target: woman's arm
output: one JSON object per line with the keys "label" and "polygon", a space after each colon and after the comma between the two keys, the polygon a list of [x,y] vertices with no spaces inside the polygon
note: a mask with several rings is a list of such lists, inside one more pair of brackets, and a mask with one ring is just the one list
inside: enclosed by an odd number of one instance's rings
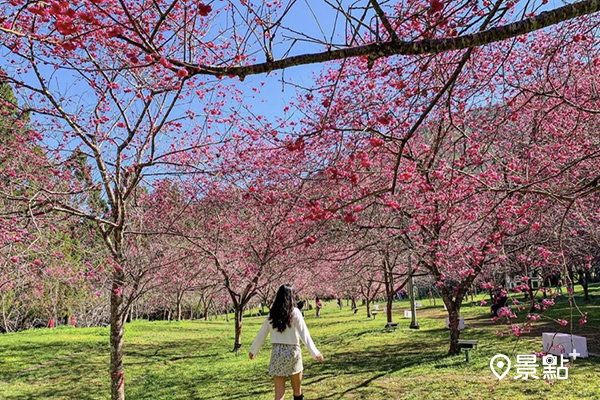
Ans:
{"label": "woman's arm", "polygon": [[296,327],[298,331],[300,337],[313,357],[316,359],[322,360],[322,355],[316,347],[313,341],[309,332],[306,324],[302,315],[299,310],[295,309],[294,312],[294,319],[296,323]]}
{"label": "woman's arm", "polygon": [[250,348],[251,359],[253,358],[252,356],[257,354],[264,343],[269,332],[269,325],[270,323],[268,315]]}

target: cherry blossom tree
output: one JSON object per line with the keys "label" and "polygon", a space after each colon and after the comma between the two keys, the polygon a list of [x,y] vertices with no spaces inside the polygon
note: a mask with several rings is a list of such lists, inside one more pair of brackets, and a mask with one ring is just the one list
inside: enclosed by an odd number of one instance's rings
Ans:
{"label": "cherry blossom tree", "polygon": [[[566,208],[598,190],[596,139],[590,134],[595,126],[595,86],[584,83],[598,77],[594,17],[573,18],[591,15],[600,8],[599,0],[584,0],[553,9],[537,1],[517,6],[516,2],[425,1],[380,3],[374,0],[355,3],[329,2],[326,14],[346,23],[329,25],[327,33],[318,26],[297,28],[299,2],[255,1],[211,3],[180,1],[117,1],[29,2],[17,0],[1,4],[0,43],[6,77],[20,100],[19,114],[32,114],[31,127],[20,141],[38,143],[17,156],[28,160],[31,170],[6,169],[9,179],[2,185],[19,191],[3,190],[8,200],[20,203],[22,212],[34,217],[56,211],[94,222],[110,255],[105,265],[111,269],[111,398],[124,400],[123,327],[136,281],[130,281],[129,238],[141,230],[131,221],[134,192],[143,184],[149,187],[162,175],[199,175],[221,169],[220,148],[214,144],[248,136],[267,144],[266,149],[283,149],[303,160],[301,177],[341,184],[327,196],[289,194],[301,180],[277,190],[275,182],[286,177],[283,170],[264,181],[244,177],[243,170],[225,171],[229,176],[243,177],[240,185],[204,187],[203,198],[193,198],[205,219],[203,232],[185,233],[205,257],[212,257],[215,273],[220,273],[239,313],[235,322],[241,331],[240,309],[254,296],[263,274],[277,274],[283,264],[277,260],[293,248],[317,244],[319,237],[309,233],[309,221],[326,221],[338,212],[351,224],[359,211],[351,207],[377,202],[397,212],[407,224],[396,224],[412,250],[437,281],[454,324],[462,299],[479,272],[501,260],[502,239],[529,225],[526,202],[537,204],[540,200],[519,197],[523,193],[559,199]],[[282,129],[251,129],[227,106],[242,100],[229,77],[243,78],[293,66],[334,60],[312,88],[290,106],[305,114],[302,124],[287,122]],[[84,180],[70,179],[70,168],[60,168],[76,151],[85,155],[87,162],[78,164]],[[302,199],[307,220],[287,222],[293,202]],[[35,170],[48,169],[59,179],[30,179]],[[105,200],[106,210],[78,201],[83,196]],[[256,165],[273,162],[268,152],[255,160]],[[451,329],[451,353],[456,352],[457,330]],[[297,136],[281,132],[301,126]],[[228,160],[240,160],[226,150]]]}
{"label": "cherry blossom tree", "polygon": [[190,214],[195,222],[185,229],[176,233],[189,240],[190,250],[210,260],[212,274],[220,277],[223,287],[230,296],[235,315],[235,341],[233,351],[239,351],[242,343],[242,318],[245,309],[256,296],[262,293],[262,300],[268,302],[270,288],[278,282],[291,282],[287,275],[293,268],[295,276],[303,262],[297,253],[302,249],[313,244],[315,225],[310,218],[302,218],[307,205],[305,186],[297,172],[304,163],[299,156],[292,157],[285,148],[274,149],[262,157],[257,156],[253,140],[249,137],[249,145],[242,142],[221,148],[220,153],[225,160],[218,175],[220,179],[208,185],[194,178],[194,185],[209,189],[190,206]]}
{"label": "cherry blossom tree", "polygon": [[[10,200],[20,200],[24,210],[31,209],[34,216],[52,211],[64,213],[93,222],[104,241],[109,256],[104,265],[113,273],[110,290],[111,362],[112,399],[124,399],[123,328],[128,309],[128,263],[126,249],[131,227],[131,199],[142,180],[150,181],[170,168],[198,165],[212,157],[206,146],[222,139],[213,139],[207,132],[228,119],[222,111],[212,112],[229,99],[227,95],[217,95],[219,82],[192,82],[164,61],[150,62],[129,51],[114,38],[118,27],[113,24],[100,22],[95,15],[111,18],[108,14],[96,13],[98,3],[88,2],[79,5],[63,2],[50,4],[22,5],[2,5],[4,14],[1,43],[7,65],[7,81],[13,87],[18,98],[25,100],[19,110],[32,115],[31,130],[35,134],[29,139],[37,142],[41,154],[28,160],[32,167],[40,169],[47,165],[54,168],[67,179],[67,168],[61,168],[76,151],[85,155],[84,181],[64,187],[58,180],[33,184],[21,171],[15,171],[15,178],[27,183],[26,191]],[[199,114],[179,99],[185,95],[197,96],[207,108]],[[107,211],[76,201],[83,196],[97,196],[107,202]],[[76,36],[75,20],[90,24]],[[211,93],[216,97],[202,99]]]}
{"label": "cherry blossom tree", "polygon": [[[552,31],[539,33],[529,41],[517,40],[459,54],[444,54],[411,62],[407,59],[371,61],[367,59],[349,60],[324,72],[315,89],[306,94],[306,103],[312,106],[304,121],[306,128],[298,133],[305,146],[311,146],[307,139],[330,149],[339,142],[338,150],[327,163],[330,180],[346,188],[335,191],[336,199],[326,209],[342,210],[348,221],[356,221],[356,204],[363,210],[376,201],[396,211],[407,223],[394,225],[419,260],[419,267],[427,269],[437,281],[449,312],[451,326],[457,325],[461,302],[479,273],[504,261],[503,242],[526,231],[540,229],[532,220],[550,202],[565,206],[597,191],[597,151],[592,146],[595,108],[586,109],[582,104],[590,105],[596,102],[582,85],[582,98],[574,98],[569,88],[589,80],[588,70],[595,69],[596,49],[582,32],[595,28],[594,21],[586,21],[586,26],[570,24]],[[558,50],[565,37],[576,37],[573,47],[563,53]],[[459,333],[457,327],[451,330],[451,353],[457,353],[456,341]],[[567,54],[577,54],[575,62],[566,62]],[[495,73],[504,67],[509,73]],[[560,109],[558,124],[553,121]],[[448,73],[441,66],[452,66]],[[571,79],[568,84],[559,77]]]}

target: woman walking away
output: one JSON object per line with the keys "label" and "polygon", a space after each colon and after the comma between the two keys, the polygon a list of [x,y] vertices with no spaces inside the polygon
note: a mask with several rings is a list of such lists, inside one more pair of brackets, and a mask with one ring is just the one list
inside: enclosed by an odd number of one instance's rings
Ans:
{"label": "woman walking away", "polygon": [[320,318],[320,313],[322,306],[322,304],[319,298],[317,296],[316,299],[315,303],[316,307],[316,317],[319,318]]}
{"label": "woman walking away", "polygon": [[294,400],[304,400],[301,385],[303,366],[299,338],[301,338],[311,354],[319,362],[323,362],[323,356],[317,349],[312,340],[307,327],[300,311],[293,306],[293,289],[287,285],[282,285],[279,289],[268,316],[251,346],[249,355],[250,359],[254,359],[269,333],[272,346],[269,373],[273,377],[275,389],[275,400],[283,400],[285,391],[285,378],[289,375],[294,395]]}

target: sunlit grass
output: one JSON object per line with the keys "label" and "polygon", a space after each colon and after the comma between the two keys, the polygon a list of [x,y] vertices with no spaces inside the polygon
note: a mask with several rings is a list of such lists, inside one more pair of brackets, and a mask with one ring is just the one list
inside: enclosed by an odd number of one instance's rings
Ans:
{"label": "sunlit grass", "polygon": [[[464,355],[447,357],[448,332],[445,328],[445,314],[440,299],[434,305],[426,298],[418,312],[420,330],[408,330],[409,320],[402,318],[408,302],[395,302],[395,316],[400,328],[393,331],[384,330],[385,320],[382,312],[374,319],[366,319],[364,307],[356,315],[346,306],[340,311],[334,303],[326,303],[320,319],[316,319],[313,311],[307,311],[306,320],[315,341],[327,360],[322,364],[312,361],[305,349],[305,397],[311,399],[600,399],[600,357],[580,358],[569,372],[569,379],[549,384],[543,381],[514,381],[514,370],[500,382],[490,373],[489,360],[497,353],[508,354],[514,362],[517,355],[541,350],[541,331],[568,331],[550,320],[539,322],[532,334],[522,338],[515,348],[515,338],[498,338],[493,331],[505,328],[489,322],[489,307],[464,306],[462,313],[468,328],[461,337],[479,340],[479,348],[470,353],[470,363],[464,363]],[[239,355],[229,352],[233,344],[233,323],[219,319],[211,321],[156,322],[138,321],[126,325],[126,395],[130,399],[272,399],[272,382],[267,374],[270,348],[268,342],[254,362],[247,359],[247,350],[264,317],[251,317],[244,319],[244,349]],[[63,328],[43,329],[0,336],[0,399],[107,399],[109,383],[108,362],[108,328]],[[589,352],[600,353],[600,286],[592,289],[593,300],[588,303],[577,300],[589,314],[587,326],[574,325],[575,332],[587,336]],[[555,317],[564,317],[566,302],[562,299],[549,314]]]}

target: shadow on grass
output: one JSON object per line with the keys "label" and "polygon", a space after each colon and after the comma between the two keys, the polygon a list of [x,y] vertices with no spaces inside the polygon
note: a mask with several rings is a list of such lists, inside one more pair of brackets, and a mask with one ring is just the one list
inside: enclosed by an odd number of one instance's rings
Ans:
{"label": "shadow on grass", "polygon": [[[37,371],[50,368],[50,370],[60,364],[73,364],[78,357],[102,356],[108,354],[108,344],[100,344],[95,346],[83,345],[85,346],[71,346],[65,354],[57,355],[51,355],[56,348],[51,346],[39,346],[38,351],[44,352],[45,355],[42,362],[37,362],[30,364],[25,368],[7,373],[0,377],[0,382],[7,383],[15,379],[23,377],[25,379],[30,375],[39,375]],[[18,357],[26,359],[30,362],[31,358],[26,356],[30,351],[31,347],[26,346],[24,350],[11,347],[6,350],[6,354],[10,354],[12,358]],[[0,352],[0,360],[4,357]],[[23,355],[19,354],[23,351]]]}
{"label": "shadow on grass", "polygon": [[445,353],[437,352],[431,352],[432,346],[424,341],[414,341],[409,349],[396,343],[388,345],[377,345],[362,351],[346,352],[337,352],[334,359],[328,360],[324,363],[312,366],[310,374],[316,378],[305,380],[306,385],[312,385],[331,377],[350,375],[369,375],[368,379],[355,384],[342,391],[323,396],[317,399],[342,398],[349,393],[368,386],[373,382],[385,376],[401,370],[410,369],[421,364],[439,362],[445,359],[454,360]]}
{"label": "shadow on grass", "polygon": [[[252,399],[271,394],[273,390],[273,385],[271,379],[266,377],[266,372],[262,374],[251,373],[242,367],[236,374],[235,367],[231,368],[227,371],[220,369],[195,369],[191,365],[167,371],[155,369],[141,379],[129,383],[129,392],[134,399],[232,399]],[[198,360],[198,364],[200,367],[202,361]]]}
{"label": "shadow on grass", "polygon": [[[89,399],[96,399],[99,391],[107,392],[109,385],[109,374],[106,370],[106,383],[103,385],[97,383],[98,371],[105,370],[108,359],[97,358],[92,361],[89,352],[72,357],[55,361],[52,365],[48,365],[41,368],[29,371],[23,376],[15,376],[14,378],[24,379],[27,384],[32,381],[36,381],[35,391],[26,391],[22,393],[11,395],[10,399],[19,400],[45,400],[54,398],[86,400]],[[96,379],[96,383],[92,383],[92,379]],[[76,364],[76,371],[72,366]],[[42,382],[42,386],[36,383]]]}

